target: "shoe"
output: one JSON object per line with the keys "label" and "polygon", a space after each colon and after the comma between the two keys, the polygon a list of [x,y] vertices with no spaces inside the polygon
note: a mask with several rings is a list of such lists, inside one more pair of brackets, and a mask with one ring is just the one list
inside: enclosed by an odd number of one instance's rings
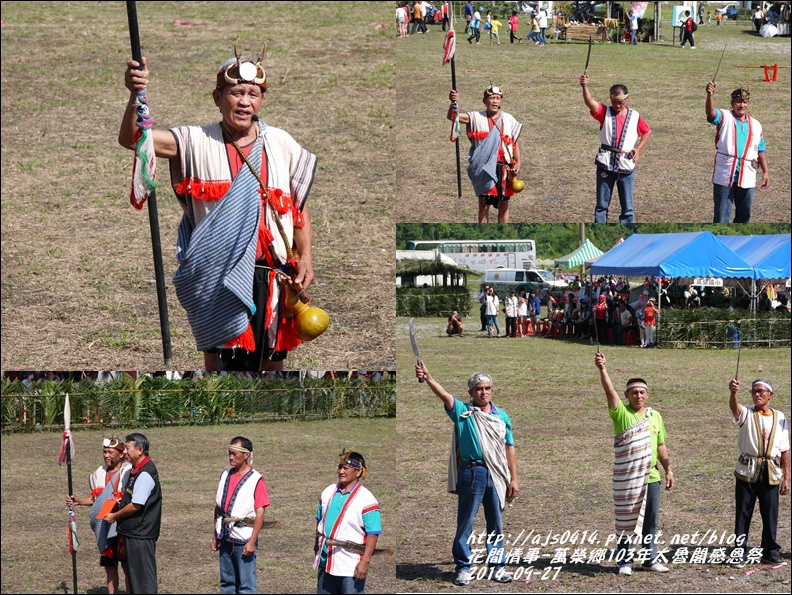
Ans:
{"label": "shoe", "polygon": [[457,573],[457,575],[454,584],[458,586],[466,586],[469,584],[472,577],[471,573],[468,571],[461,571]]}
{"label": "shoe", "polygon": [[632,574],[632,567],[629,565],[624,565],[619,567],[618,574],[620,575],[631,576]]}
{"label": "shoe", "polygon": [[655,563],[651,565],[642,567],[646,570],[663,573],[669,572],[669,568],[659,563]]}
{"label": "shoe", "polygon": [[476,44],[479,45],[480,43],[480,41],[477,41]]}
{"label": "shoe", "polygon": [[493,582],[505,584],[511,583],[513,581],[513,577],[505,572],[505,569],[501,569],[496,571],[492,579]]}
{"label": "shoe", "polygon": [[762,556],[761,561],[772,564],[781,564],[786,565],[786,562],[782,560],[781,556],[778,554],[772,554],[768,556]]}
{"label": "shoe", "polygon": [[740,569],[744,568],[746,565],[746,563],[744,559],[739,559],[732,562],[730,564],[733,568]]}
{"label": "shoe", "polygon": [[697,48],[695,46],[691,46],[690,50],[691,49],[693,49],[693,50]]}

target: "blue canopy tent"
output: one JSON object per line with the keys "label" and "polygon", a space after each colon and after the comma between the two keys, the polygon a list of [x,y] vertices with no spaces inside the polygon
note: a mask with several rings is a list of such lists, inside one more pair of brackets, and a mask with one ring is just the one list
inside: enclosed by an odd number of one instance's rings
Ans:
{"label": "blue canopy tent", "polygon": [[792,260],[792,234],[773,234],[771,235],[745,236],[718,236],[719,240],[747,262],[754,267],[757,279],[777,280],[790,278],[790,264]]}
{"label": "blue canopy tent", "polygon": [[[633,234],[623,242],[617,245],[594,262],[590,269],[591,275],[617,275],[637,277],[660,277],[683,278],[705,277],[716,278],[745,278],[754,280],[756,276],[754,268],[725,245],[709,231],[659,234]],[[658,308],[662,304],[658,298]]]}
{"label": "blue canopy tent", "polygon": [[672,277],[756,278],[755,268],[725,245],[709,231],[661,234],[634,234],[599,258],[591,266],[591,275],[606,275]]}
{"label": "blue canopy tent", "polygon": [[747,236],[717,236],[723,243],[755,268],[755,278],[764,280],[762,286],[757,288],[755,280],[751,283],[751,310],[755,312],[758,297],[762,290],[771,283],[790,279],[790,263],[792,259],[791,234],[768,234],[770,235]]}

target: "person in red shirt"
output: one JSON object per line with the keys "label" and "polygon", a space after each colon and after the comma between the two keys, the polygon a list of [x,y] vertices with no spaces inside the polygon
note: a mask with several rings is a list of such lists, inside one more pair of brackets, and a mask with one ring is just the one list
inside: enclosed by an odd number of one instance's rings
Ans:
{"label": "person in red shirt", "polygon": [[686,43],[689,42],[691,49],[695,49],[695,43],[693,33],[693,29],[694,21],[689,10],[684,12],[684,16],[680,18],[680,23],[683,29],[683,39],[680,47],[684,48]]}

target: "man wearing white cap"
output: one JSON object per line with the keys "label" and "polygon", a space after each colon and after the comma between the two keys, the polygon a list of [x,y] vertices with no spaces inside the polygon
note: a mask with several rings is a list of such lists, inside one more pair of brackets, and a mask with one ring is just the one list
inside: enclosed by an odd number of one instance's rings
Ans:
{"label": "man wearing white cap", "polygon": [[735,378],[729,383],[730,397],[729,403],[734,423],[738,425],[738,446],[741,453],[735,468],[735,533],[738,547],[745,548],[755,504],[758,498],[762,524],[762,559],[770,563],[776,564],[781,562],[781,548],[776,540],[779,502],[779,495],[787,495],[790,490],[790,447],[788,423],[783,412],[770,407],[769,403],[774,393],[771,383],[764,379],[755,380],[751,386],[752,407],[746,407],[739,404],[737,396],[741,382]]}
{"label": "man wearing white cap", "polygon": [[469,540],[472,533],[474,520],[480,506],[484,506],[487,534],[496,536],[487,540],[487,559],[492,569],[487,578],[500,583],[510,583],[513,577],[505,573],[502,515],[506,503],[515,500],[519,491],[516,454],[510,418],[504,410],[496,407],[492,401],[492,376],[486,372],[476,372],[468,378],[468,390],[471,400],[465,403],[457,399],[432,378],[423,362],[416,364],[416,377],[425,380],[427,385],[444,404],[446,413],[454,424],[447,491],[458,494],[457,529],[452,549],[455,565],[457,586],[466,586],[472,578],[471,567],[473,557]]}
{"label": "man wearing white cap", "polygon": [[[595,364],[600,372],[600,380],[606,395],[609,413],[613,423],[615,436],[614,441],[613,492],[615,510],[616,532],[621,535],[617,547],[616,557],[619,575],[632,575],[633,559],[641,561],[644,569],[656,572],[668,572],[668,568],[660,562],[656,541],[661,490],[661,477],[657,467],[658,461],[664,468],[667,492],[673,488],[674,480],[666,444],[666,432],[662,418],[659,413],[646,406],[649,396],[647,382],[641,378],[628,379],[624,395],[629,403],[625,405],[620,399],[605,367],[606,360],[603,353],[598,352],[595,357]],[[634,556],[632,543],[636,541],[635,537],[640,535],[643,555]]]}

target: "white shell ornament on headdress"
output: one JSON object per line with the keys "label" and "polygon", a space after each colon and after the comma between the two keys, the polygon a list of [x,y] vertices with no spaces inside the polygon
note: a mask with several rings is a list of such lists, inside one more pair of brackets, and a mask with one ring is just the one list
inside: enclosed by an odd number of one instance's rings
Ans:
{"label": "white shell ornament on headdress", "polygon": [[229,67],[225,70],[224,75],[225,81],[232,85],[247,83],[254,83],[260,85],[264,85],[266,80],[266,73],[261,63],[266,52],[266,41],[264,47],[255,64],[249,61],[242,62],[238,49],[238,39],[234,45],[234,55],[236,59],[236,64]]}

